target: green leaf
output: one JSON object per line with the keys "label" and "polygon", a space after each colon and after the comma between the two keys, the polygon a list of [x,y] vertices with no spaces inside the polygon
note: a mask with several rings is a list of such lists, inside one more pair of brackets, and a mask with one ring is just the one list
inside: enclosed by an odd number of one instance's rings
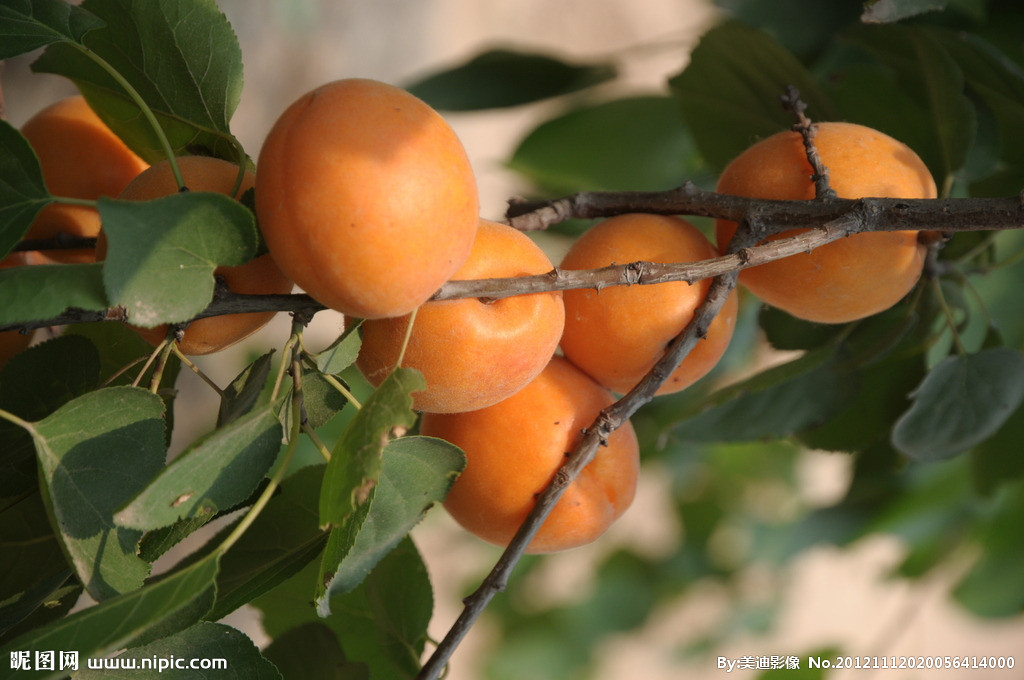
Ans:
{"label": "green leaf", "polygon": [[1024,354],[1009,348],[990,348],[971,355],[949,357],[934,367],[912,394],[913,405],[896,423],[892,433],[892,440],[897,449],[914,460],[935,461],[951,458],[982,442],[998,430],[1024,399]]}
{"label": "green leaf", "polygon": [[372,572],[358,589],[333,599],[331,607],[335,614],[325,621],[336,633],[347,658],[351,661],[364,662],[370,669],[370,677],[376,680],[412,680],[420,668],[419,659],[424,647],[427,629],[433,607],[433,596],[426,569],[412,540],[406,537]]}
{"label": "green leaf", "polygon": [[615,77],[617,68],[610,64],[574,65],[549,56],[501,49],[496,49],[479,54],[460,66],[428,76],[408,87],[408,91],[440,110],[465,111],[516,106],[572,92],[599,84]]}
{"label": "green leaf", "polygon": [[648,96],[617,100],[574,110],[542,123],[521,142],[509,162],[509,166],[552,194],[560,195],[587,190],[662,190],[681,185],[687,179],[694,179],[702,166],[694,144],[679,114],[678,105],[669,97]]}
{"label": "green leaf", "polygon": [[[456,447],[442,440],[424,437],[403,437],[392,442],[385,448],[381,475],[367,515],[350,547],[332,541],[325,552],[324,565],[336,564],[336,571],[324,573],[331,581],[320,597],[322,605],[324,598],[351,591],[361,583],[375,566],[414,527],[433,504],[442,501],[465,465],[465,455]],[[341,558],[334,554],[332,548],[337,548]]]}
{"label": "green leaf", "polygon": [[[86,34],[82,43],[122,75],[138,92],[154,112],[176,155],[202,154],[239,161],[228,125],[240,98],[242,83],[241,52],[234,32],[213,0],[85,0],[81,6],[106,22],[106,26]],[[134,102],[109,73],[86,54],[68,44],[53,44],[32,66],[35,71],[62,75],[74,81],[96,112],[135,152],[152,164],[165,156],[150,126]]]}
{"label": "green leaf", "polygon": [[312,622],[294,628],[275,638],[263,653],[279,670],[285,680],[370,680],[369,670],[365,664],[349,662],[335,634],[324,623]]}
{"label": "green leaf", "polygon": [[6,256],[22,238],[38,214],[52,199],[43,179],[40,163],[27,139],[5,120],[0,119],[0,259]]}
{"label": "green leaf", "polygon": [[319,512],[321,526],[342,525],[362,506],[369,505],[382,468],[382,453],[387,443],[416,424],[416,416],[412,409],[411,392],[424,389],[425,383],[421,373],[412,369],[399,368],[392,372],[373,393],[347,427],[345,433],[334,450],[326,471],[320,497]]}
{"label": "green leaf", "polygon": [[830,362],[831,347],[806,353],[798,359],[767,370],[748,380],[722,389],[710,396],[701,410],[686,415],[673,426],[673,435],[684,440],[697,442],[738,441],[782,437],[822,424],[842,410],[856,395],[856,381],[834,370]]}
{"label": "green leaf", "polygon": [[0,0],[0,61],[27,53],[55,42],[68,41],[79,43],[88,31],[104,26],[104,22],[87,11],[62,0]]}
{"label": "green leaf", "polygon": [[816,0],[785,0],[767,3],[762,0],[714,0],[714,4],[727,12],[728,16],[742,23],[755,27],[772,36],[784,47],[795,54],[805,63],[809,63],[821,52],[832,46],[837,32],[843,27],[857,21],[863,9],[863,0],[831,0],[827,3]]}
{"label": "green leaf", "polygon": [[102,600],[140,587],[149,570],[149,565],[137,557],[136,547],[142,534],[117,527],[113,520],[114,511],[142,488],[159,470],[165,455],[164,439],[163,402],[149,391],[131,387],[113,387],[94,391],[72,400],[44,419],[31,426],[46,498],[65,551],[80,580],[95,599]]}
{"label": "green leaf", "polygon": [[1019,615],[1024,609],[1024,570],[1020,569],[1024,554],[1024,534],[1020,529],[1020,519],[1024,511],[1024,487],[1019,483],[1005,489],[997,497],[989,514],[980,525],[977,537],[981,554],[970,570],[953,589],[953,598],[974,615],[985,617],[1007,617]]}
{"label": "green leaf", "polygon": [[[128,680],[149,680],[156,678],[175,680],[192,680],[205,677],[215,677],[219,680],[280,680],[282,676],[272,663],[263,657],[253,642],[237,629],[218,623],[200,622],[175,634],[142,646],[129,649],[116,656],[122,669],[134,662],[133,666],[140,670],[118,670],[116,676]],[[110,677],[111,671],[84,669],[74,676],[81,680],[100,680]],[[181,662],[189,663],[193,660],[224,663],[223,667],[214,666],[212,673],[206,666],[202,671],[174,665]]]}
{"label": "green leaf", "polygon": [[[154,347],[139,336],[135,331],[120,323],[102,322],[76,324],[65,329],[63,337],[75,336],[89,339],[99,352],[100,366],[99,378],[97,384],[112,385],[130,385],[136,379],[143,366],[144,362],[154,351]],[[162,370],[163,384],[173,385],[179,372],[181,365],[177,357],[171,356]],[[164,398],[169,407],[173,402],[173,394]],[[149,370],[142,379],[149,377]]]}
{"label": "green leaf", "polygon": [[[99,361],[97,348],[87,339],[71,336],[65,336],[41,343],[11,358],[0,372],[0,408],[29,421],[41,420],[69,401],[90,391],[99,385]],[[0,507],[6,507],[12,502],[35,491],[39,487],[35,451],[31,436],[23,429],[5,420],[0,420]]]}
{"label": "green leaf", "polygon": [[254,411],[214,431],[191,446],[176,458],[147,486],[116,514],[115,519],[120,526],[141,529],[154,529],[170,525],[180,519],[224,509],[248,498],[273,464],[281,445],[281,425],[272,409],[268,406]]}
{"label": "green leaf", "polygon": [[223,392],[217,422],[218,427],[228,424],[251,411],[256,405],[266,384],[270,371],[274,352],[271,350],[258,358],[241,372]]}
{"label": "green leaf", "polygon": [[0,324],[14,324],[56,317],[70,308],[99,312],[107,309],[108,305],[102,279],[102,267],[99,263],[81,264],[36,265],[0,269]]}
{"label": "green leaf", "polygon": [[1024,440],[1024,404],[1022,404],[991,437],[980,443],[971,451],[972,468],[978,490],[984,494],[990,494],[1004,484],[1024,477],[1024,456],[1019,454],[1018,444]]}
{"label": "green leaf", "polygon": [[[13,651],[75,650],[79,652],[79,658],[99,657],[134,644],[144,644],[192,626],[212,606],[218,565],[215,556],[202,560],[168,577],[139,589],[101,602],[15,639],[0,649],[0,658],[8,659]],[[67,675],[59,671],[39,676],[43,678],[59,678]]]}
{"label": "green leaf", "polygon": [[338,375],[354,364],[361,347],[361,339],[357,325],[350,326],[328,347],[314,356],[317,366],[322,373],[333,375]]}
{"label": "green leaf", "polygon": [[213,273],[219,265],[234,266],[249,262],[256,252],[257,240],[253,214],[239,203],[224,195],[207,192],[189,192],[141,202],[99,199],[99,211],[110,245],[103,269],[103,282],[113,305],[122,305],[127,309],[131,323],[145,327],[190,320],[212,302],[215,284]]}
{"label": "green leaf", "polygon": [[217,601],[207,618],[217,620],[256,598],[297,573],[314,559],[323,548],[328,535],[318,527],[317,498],[324,471],[323,465],[304,468],[282,482],[279,494],[272,498],[253,524],[221,559],[221,570],[218,578]]}
{"label": "green leaf", "polygon": [[866,23],[892,23],[924,13],[943,9],[948,5],[948,0],[871,0],[865,3],[865,8],[861,20]]}
{"label": "green leaf", "polygon": [[793,126],[793,117],[780,106],[780,99],[790,85],[799,89],[802,100],[808,104],[808,115],[815,120],[834,120],[839,116],[833,105],[820,90],[812,77],[794,56],[765,33],[735,22],[725,22],[712,29],[703,36],[684,71],[670,80],[670,85],[678,100],[694,140],[709,165],[719,170],[759,138],[766,137]]}
{"label": "green leaf", "polygon": [[913,147],[929,167],[941,190],[946,180],[963,165],[975,134],[976,118],[973,105],[965,94],[963,73],[933,33],[924,28],[888,25],[884,26],[864,26],[845,34],[847,38],[893,69],[901,92],[913,102],[920,114],[913,117],[916,133],[926,140],[926,144]]}
{"label": "green leaf", "polygon": [[314,429],[322,427],[344,408],[348,401],[342,393],[326,380],[323,374],[315,370],[303,370],[302,387],[303,399],[308,424]]}

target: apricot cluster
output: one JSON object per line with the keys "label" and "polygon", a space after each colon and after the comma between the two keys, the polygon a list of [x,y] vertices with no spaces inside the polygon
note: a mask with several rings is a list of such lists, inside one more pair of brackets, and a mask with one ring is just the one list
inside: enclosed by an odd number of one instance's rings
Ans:
{"label": "apricot cluster", "polygon": [[[240,267],[222,267],[214,273],[235,293],[287,293],[295,285],[360,329],[362,345],[356,364],[369,382],[377,386],[399,365],[420,370],[427,388],[413,395],[423,434],[446,439],[464,449],[468,464],[444,503],[450,514],[471,533],[499,545],[507,544],[598,414],[646,377],[707,298],[710,280],[522,294],[499,299],[431,300],[446,281],[515,277],[549,273],[554,265],[532,239],[508,226],[481,218],[475,176],[460,139],[437,111],[404,90],[369,79],[348,79],[328,83],[300,97],[281,114],[264,141],[254,173],[246,172],[238,188],[239,166],[213,157],[187,156],[176,159],[187,188],[234,196],[254,187],[256,219],[269,252]],[[886,309],[905,295],[921,275],[925,251],[914,232],[860,234],[807,253],[742,271],[740,281],[759,298],[803,319],[834,324],[858,319]],[[80,97],[44,110],[23,128],[41,161],[47,185],[55,195],[149,200],[179,191],[167,160],[148,167],[100,122]],[[570,485],[530,543],[529,552],[551,552],[596,540],[631,505],[640,464],[637,438],[628,421],[609,435],[593,460]],[[574,242],[559,265],[566,270],[587,270],[638,262],[685,263],[716,258],[729,244],[737,225],[718,220],[715,245],[693,224],[677,216],[625,214],[596,223]],[[872,129],[844,123],[819,124],[816,145],[839,197],[935,197],[935,184],[921,160],[906,146]],[[754,145],[728,165],[718,184],[719,192],[760,198],[807,199],[814,197],[813,174],[798,132],[782,132]],[[736,323],[738,299],[734,290],[692,351],[662,383],[657,394],[677,393],[709,374],[726,352]],[[176,340],[185,354],[216,353],[267,324],[271,313],[219,316],[190,323]],[[104,259],[106,245],[95,210],[59,207],[44,210],[28,234],[37,238],[62,233],[98,237],[97,252],[74,253],[70,259]],[[163,327],[135,329],[154,345],[168,334]],[[27,339],[3,336],[17,351]],[[0,266],[24,263],[13,257]]]}

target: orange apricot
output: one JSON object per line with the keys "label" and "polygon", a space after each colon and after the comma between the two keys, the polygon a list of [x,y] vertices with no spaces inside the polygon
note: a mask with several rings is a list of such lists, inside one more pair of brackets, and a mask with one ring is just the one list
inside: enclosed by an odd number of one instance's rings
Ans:
{"label": "orange apricot", "polygon": [[[148,167],[147,163],[130,150],[96,115],[81,95],[61,100],[41,110],[26,122],[21,129],[38,156],[47,188],[55,196],[94,200],[101,196],[116,197],[133,178]],[[58,233],[91,238],[97,236],[100,230],[100,220],[96,208],[72,205],[50,204],[41,211],[26,234],[26,238],[43,239],[55,237]],[[43,256],[51,262],[89,262],[95,260],[94,249],[48,250]]]}
{"label": "orange apricot", "polygon": [[[247,337],[267,324],[274,316],[274,312],[260,312],[223,315],[195,320],[188,325],[178,347],[186,355],[202,355],[219,351]],[[218,267],[214,272],[233,292],[243,294],[282,294],[292,292],[292,282],[280,271],[270,254],[264,254],[243,265],[232,267]],[[176,159],[187,188],[194,191],[207,191],[232,195],[238,176],[238,165],[219,159],[200,156],[188,156]],[[147,200],[177,193],[178,188],[167,160],[157,163],[134,179],[118,197],[128,200]],[[133,327],[142,337],[155,346],[165,338],[168,330],[167,324],[151,328]],[[234,196],[238,198],[255,183],[252,172],[246,172],[240,189]],[[99,251],[101,255],[106,251],[101,240]]]}
{"label": "orange apricot", "polygon": [[362,78],[330,82],[302,96],[284,111],[268,134],[259,155],[256,188],[256,211],[268,248],[284,272],[314,299],[347,315],[370,319],[406,315],[425,301],[466,261],[477,229],[479,206],[475,177],[462,144],[444,119],[424,102],[397,87]]}
{"label": "orange apricot", "polygon": [[[4,366],[10,358],[27,348],[31,341],[32,333],[23,333],[19,330],[0,331],[0,369]],[[0,268],[23,266],[29,265],[33,262],[30,253],[18,251],[11,253],[0,261]]]}
{"label": "orange apricot", "polygon": [[[496,545],[507,545],[534,505],[538,497],[582,438],[582,429],[590,427],[601,410],[613,403],[612,395],[564,358],[556,356],[534,380],[514,395],[485,409],[463,413],[423,415],[421,426],[423,435],[442,438],[460,447],[466,454],[467,464],[443,503],[450,515],[469,532]],[[597,539],[633,503],[639,467],[638,441],[629,421],[610,435],[606,446],[599,447],[594,459],[567,488],[527,548],[530,553],[553,552],[584,545]]]}
{"label": "orange apricot", "polygon": [[[712,281],[707,279],[691,284],[684,282],[669,282],[650,285],[612,286],[598,290],[578,289],[565,291],[566,322],[560,346],[566,357],[604,386],[619,393],[626,393],[641,380],[664,354],[667,344],[683,330],[706,297]],[[675,262],[694,262],[717,257],[719,253],[705,236],[692,224],[678,217],[643,214],[625,214],[608,219],[595,225],[576,240],[564,257],[561,267],[568,270],[589,269],[641,261],[668,263]],[[680,391],[708,373],[719,361],[731,340],[738,308],[737,295],[733,292],[710,326],[708,332],[658,390],[658,395]]]}
{"label": "orange apricot", "polygon": [[[480,409],[507,398],[531,381],[546,365],[557,347],[564,323],[564,310],[560,292],[548,292],[508,297],[493,301],[470,299],[427,302],[417,309],[402,365],[417,369],[425,375],[427,389],[413,394],[416,410],[448,413]],[[458,280],[522,276],[550,272],[553,265],[544,253],[526,234],[501,224],[482,219],[469,257],[452,277]],[[411,316],[363,321],[361,328],[363,345],[356,363],[364,375],[373,385],[379,385],[397,364]]]}
{"label": "orange apricot", "polygon": [[[860,233],[831,243],[817,249],[740,271],[739,281],[763,301],[802,319],[824,323],[845,323],[889,309],[912,289],[922,273],[926,250],[915,231]],[[838,122],[819,123],[815,143],[824,165],[828,168],[831,185],[839,197],[934,198],[937,194],[935,182],[924,163],[909,147],[883,133],[861,125]],[[787,130],[758,142],[734,159],[721,175],[716,189],[722,193],[756,198],[802,200],[814,198],[812,171],[799,133]],[[736,230],[736,223],[719,219],[716,225],[717,242],[724,251]],[[804,230],[790,230],[768,238],[772,239],[795,235]]]}

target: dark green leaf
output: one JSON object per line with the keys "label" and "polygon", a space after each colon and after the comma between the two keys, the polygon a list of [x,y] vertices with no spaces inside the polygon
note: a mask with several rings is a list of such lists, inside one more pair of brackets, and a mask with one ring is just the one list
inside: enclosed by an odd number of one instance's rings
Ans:
{"label": "dark green leaf", "polygon": [[478,55],[460,66],[427,77],[406,88],[436,109],[465,111],[514,106],[572,92],[604,82],[616,76],[616,68],[610,64],[574,65],[549,56],[508,50],[496,49]]}
{"label": "dark green leaf", "polygon": [[13,324],[56,317],[71,307],[89,311],[104,311],[108,306],[102,280],[102,269],[100,264],[58,264],[54,265],[38,265],[0,269],[0,324]]}
{"label": "dark green leaf", "polygon": [[421,374],[413,369],[400,368],[391,373],[372,394],[346,429],[345,433],[334,450],[326,471],[320,497],[319,513],[321,525],[342,525],[360,507],[368,504],[372,498],[382,466],[382,452],[391,439],[403,434],[415,424],[416,416],[412,410],[411,392],[423,389],[426,384]]}
{"label": "dark green leaf", "polygon": [[326,625],[318,622],[311,622],[297,627],[277,637],[264,651],[264,656],[276,666],[285,680],[370,680],[369,670],[365,664],[348,662],[336,636]]}
{"label": "dark green leaf", "polygon": [[143,490],[118,512],[115,519],[121,526],[142,529],[154,529],[170,525],[180,519],[227,508],[249,497],[274,462],[281,445],[281,426],[270,406],[251,412],[201,439],[177,457]]}
{"label": "dark green leaf", "polygon": [[89,31],[103,26],[103,21],[83,9],[62,0],[0,0],[0,60],[8,59],[60,41],[81,42],[82,37]]}
{"label": "dark green leaf", "polygon": [[[354,541],[338,564],[335,572],[324,574],[330,577],[330,583],[325,593],[327,597],[351,591],[361,583],[380,560],[404,537],[409,533],[433,504],[443,500],[455,479],[466,465],[464,455],[458,448],[442,440],[423,437],[405,437],[392,442],[385,448],[380,478],[366,518],[359,527]],[[332,557],[330,545],[324,559]]]}
{"label": "dark green leaf", "polygon": [[148,562],[152,563],[176,545],[200,528],[206,524],[218,514],[214,510],[210,509],[205,511],[201,511],[194,516],[180,520],[169,526],[147,532],[139,543],[139,557]]}
{"label": "dark green leaf", "polygon": [[856,383],[849,375],[836,372],[830,364],[831,350],[827,348],[811,352],[798,359],[767,370],[751,379],[723,389],[712,395],[701,410],[684,417],[673,426],[673,435],[687,441],[742,441],[772,437],[782,437],[825,422],[843,409],[856,394]]}
{"label": "dark green leaf", "polygon": [[970,570],[955,587],[952,594],[955,600],[975,615],[985,617],[1007,617],[1019,615],[1024,609],[1024,571],[1020,567],[1024,557],[1024,533],[1020,529],[1020,519],[1024,511],[1024,487],[1018,483],[1004,488],[996,498],[991,512],[980,525],[977,537],[981,554]]}
{"label": "dark green leaf", "polygon": [[145,390],[131,387],[113,387],[90,392],[67,403],[45,419],[33,424],[31,430],[37,453],[45,493],[64,548],[80,580],[95,599],[102,600],[140,587],[149,570],[149,565],[137,557],[136,548],[141,533],[125,530],[113,524],[113,512],[142,488],[159,470],[165,458],[163,403],[157,396]]}
{"label": "dark green leaf", "polygon": [[[207,558],[162,580],[87,608],[15,639],[0,649],[0,657],[8,659],[12,651],[74,650],[79,652],[80,658],[99,657],[134,644],[144,644],[154,639],[167,636],[193,625],[211,607],[214,596],[214,582],[218,566],[215,558]],[[39,676],[43,678],[59,678],[67,675],[58,671]]]}
{"label": "dark green leaf", "polygon": [[52,199],[46,187],[39,162],[27,139],[5,120],[0,119],[0,259],[6,256],[23,237],[37,215]]}
{"label": "dark green leaf", "polygon": [[213,300],[214,286],[213,271],[220,265],[236,266],[247,262],[255,255],[257,240],[253,214],[236,201],[224,195],[205,192],[190,192],[142,202],[101,199],[98,207],[110,247],[103,268],[103,282],[113,304],[125,306],[133,324],[145,327],[187,321],[203,310]]}
{"label": "dark green leaf", "polygon": [[662,190],[678,186],[686,180],[694,180],[700,169],[700,159],[678,111],[678,106],[671,98],[650,96],[617,100],[573,111],[545,122],[535,129],[522,141],[509,162],[510,167],[524,175],[552,194],[560,195],[587,190]]}
{"label": "dark green leaf", "polygon": [[[129,81],[155,113],[177,156],[188,153],[211,155],[238,161],[228,123],[239,101],[242,85],[242,63],[237,37],[213,0],[85,0],[81,6],[106,22],[106,27],[87,33],[82,42]],[[90,57],[65,43],[52,45],[33,66],[33,70],[65,76],[74,81],[103,120],[143,158],[154,163],[165,155],[147,121],[122,87]]]}
{"label": "dark green leaf", "polygon": [[303,375],[302,389],[305,410],[308,423],[313,429],[319,428],[328,422],[348,404],[345,396],[319,372],[314,370],[304,370]]}
{"label": "dark green leaf", "polygon": [[913,148],[929,167],[941,190],[948,178],[963,165],[974,136],[976,119],[973,106],[964,91],[963,73],[932,32],[919,27],[890,26],[863,27],[847,34],[847,38],[892,68],[899,86],[916,105],[920,114],[914,117],[919,133],[927,138],[927,145]]}
{"label": "dark green leaf", "polygon": [[295,574],[312,561],[322,550],[327,537],[318,527],[317,498],[325,466],[314,466],[302,469],[286,479],[280,487],[280,493],[271,500],[256,520],[221,560],[221,571],[218,578],[217,602],[208,616],[210,620],[219,619],[271,589]]}
{"label": "dark green leaf", "polygon": [[258,358],[241,372],[223,392],[218,417],[218,426],[222,426],[230,423],[249,412],[254,408],[266,384],[272,364],[273,350]]}
{"label": "dark green leaf", "polygon": [[832,45],[836,34],[841,28],[857,21],[863,9],[863,0],[831,0],[827,3],[816,0],[778,0],[768,3],[761,0],[715,0],[715,4],[725,10],[730,17],[761,30],[772,36],[788,50],[799,56],[806,64],[818,54]]}
{"label": "dark green leaf", "polygon": [[893,23],[920,14],[944,9],[948,3],[948,0],[871,0],[866,3],[862,19],[866,23]]}
{"label": "dark green leaf", "polygon": [[1024,405],[1021,405],[992,436],[979,444],[972,450],[972,467],[978,489],[981,493],[990,494],[1002,485],[1024,477],[1024,456],[1020,455],[1018,446],[1024,439]]}
{"label": "dark green leaf", "polygon": [[[200,622],[175,634],[139,647],[130,648],[117,656],[123,668],[134,661],[135,670],[119,670],[115,675],[128,680],[151,680],[155,678],[175,680],[192,680],[215,677],[219,680],[280,680],[282,676],[271,662],[263,657],[253,642],[237,629],[218,623]],[[197,660],[223,662],[225,667],[214,667],[215,671],[180,668],[174,664],[180,660],[190,661]],[[101,680],[110,676],[108,670],[90,670],[85,668],[74,676],[83,680]]]}
{"label": "dark green leaf", "polygon": [[912,394],[913,405],[894,425],[892,441],[901,452],[916,460],[935,461],[953,457],[982,442],[998,430],[1024,399],[1024,356],[1019,351],[1006,348],[992,348],[970,355],[949,357],[932,369]]}
{"label": "dark green leaf", "polygon": [[759,324],[771,346],[779,350],[804,350],[816,348],[830,342],[847,331],[845,325],[821,324],[799,319],[780,309],[769,305],[762,305],[758,319]]}
{"label": "dark green leaf", "polygon": [[371,573],[358,589],[333,599],[331,609],[336,613],[325,621],[336,633],[347,658],[352,661],[365,663],[370,669],[370,677],[376,680],[412,680],[420,668],[419,660],[426,638],[426,630],[433,610],[433,596],[426,569],[412,540],[406,537]]}
{"label": "dark green leaf", "polygon": [[793,55],[763,32],[735,22],[726,22],[717,26],[704,35],[683,72],[671,79],[670,85],[678,100],[693,137],[708,164],[719,170],[755,141],[791,127],[794,118],[779,105],[788,85],[798,88],[802,98],[808,105],[808,115],[816,120],[835,120],[837,111],[820,90],[811,76]]}

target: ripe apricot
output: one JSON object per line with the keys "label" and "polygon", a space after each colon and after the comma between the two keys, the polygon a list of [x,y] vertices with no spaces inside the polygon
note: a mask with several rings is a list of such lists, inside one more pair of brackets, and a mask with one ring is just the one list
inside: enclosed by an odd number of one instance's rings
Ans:
{"label": "ripe apricot", "polygon": [[[55,196],[95,200],[101,196],[116,197],[134,177],[147,168],[148,164],[131,151],[100,119],[81,96],[73,96],[57,102],[39,111],[22,126],[21,131],[38,155],[47,189]],[[100,230],[100,220],[96,208],[70,205],[50,204],[42,210],[27,232],[26,238],[35,239],[51,238],[60,233],[88,238],[96,237]],[[96,260],[93,249],[49,250],[44,256],[52,262],[88,262]]]}
{"label": "ripe apricot", "polygon": [[[31,333],[23,333],[19,330],[0,331],[0,369],[4,366],[10,358],[27,348],[31,341]],[[0,268],[23,266],[29,265],[32,261],[29,253],[19,251],[11,253],[0,261]]]}
{"label": "ripe apricot", "polygon": [[[607,388],[623,394],[633,388],[663,355],[668,343],[683,330],[706,297],[712,281],[705,279],[691,285],[685,282],[670,282],[650,285],[612,286],[598,290],[578,289],[565,291],[566,322],[561,344],[562,351],[574,363]],[[662,262],[694,262],[717,257],[719,253],[705,236],[692,224],[678,217],[627,213],[596,224],[575,241],[563,259],[562,268],[572,270],[598,268],[613,264],[625,264],[637,261]],[[658,390],[658,395],[680,391],[708,373],[720,360],[732,337],[738,306],[736,292],[730,295],[703,338]]]}
{"label": "ripe apricot", "polygon": [[363,78],[330,82],[302,96],[284,111],[269,133],[259,154],[256,188],[256,210],[267,245],[284,272],[314,299],[347,315],[370,319],[405,315],[427,300],[462,264],[468,256],[477,227],[479,210],[476,182],[462,143],[440,115],[415,96],[390,85]]}
{"label": "ripe apricot", "polygon": [[[799,318],[824,323],[844,323],[872,315],[893,306],[917,283],[923,269],[925,250],[915,231],[859,233],[807,252],[743,270],[738,279],[760,299]],[[933,198],[937,195],[936,184],[922,160],[906,145],[878,131],[855,123],[819,122],[815,144],[829,175],[832,188],[843,198],[878,197],[911,198]],[[812,171],[799,133],[787,130],[758,142],[732,161],[721,175],[717,189],[721,193],[757,198],[801,200],[814,198]],[[720,219],[715,226],[718,244],[724,250],[735,232],[737,224]],[[790,230],[769,238],[791,236],[803,230]]]}
{"label": "ripe apricot", "polygon": [[[420,428],[424,435],[442,438],[464,449],[467,464],[443,503],[451,516],[472,534],[498,545],[507,545],[561,465],[582,438],[581,430],[590,426],[601,410],[614,402],[611,395],[567,360],[557,355],[533,381],[509,398],[478,411],[450,414],[424,414]],[[527,548],[532,553],[552,552],[588,544],[600,536],[630,505],[635,494],[639,463],[638,442],[629,421],[611,434],[606,445],[599,448],[594,459],[567,488]]]}
{"label": "ripe apricot", "polygon": [[[247,337],[267,324],[274,316],[273,312],[222,315],[196,320],[188,324],[178,348],[186,355],[203,355],[221,350]],[[292,282],[280,271],[270,254],[264,254],[243,265],[232,267],[218,267],[215,272],[233,292],[243,294],[282,294],[292,292]],[[238,175],[238,165],[212,157],[190,156],[177,158],[187,188],[194,191],[209,191],[232,195]],[[132,181],[118,197],[128,200],[147,200],[177,193],[178,188],[167,160],[155,164]],[[168,326],[163,325],[152,328],[134,328],[145,339],[155,346],[167,335]],[[254,175],[248,171],[235,198],[254,185]]]}
{"label": "ripe apricot", "polygon": [[[472,299],[427,302],[418,308],[402,365],[420,370],[426,379],[427,389],[414,394],[414,406],[417,410],[446,413],[475,410],[495,403],[512,395],[540,373],[556,349],[564,325],[564,310],[560,292],[548,292],[508,297],[490,302]],[[544,252],[525,234],[502,224],[481,220],[470,256],[452,277],[458,280],[522,276],[549,272],[553,267]],[[373,385],[378,385],[396,366],[411,315],[400,317],[365,321],[361,327],[363,343],[356,365]]]}

